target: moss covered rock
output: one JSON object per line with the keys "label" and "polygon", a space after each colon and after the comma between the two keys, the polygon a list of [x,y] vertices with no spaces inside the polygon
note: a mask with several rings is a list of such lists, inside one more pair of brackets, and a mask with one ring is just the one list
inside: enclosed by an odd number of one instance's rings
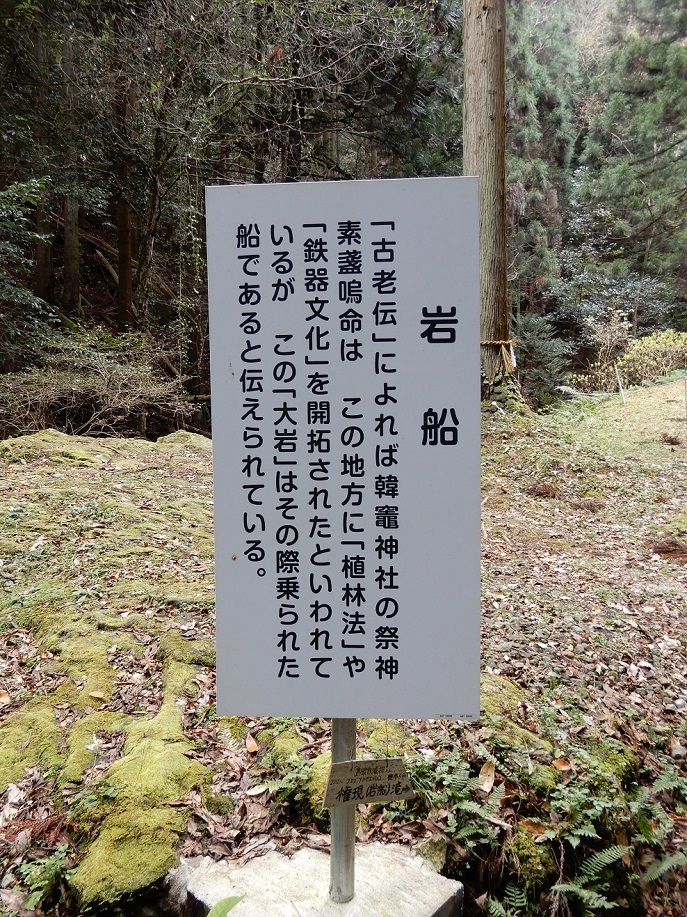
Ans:
{"label": "moss covered rock", "polygon": [[593,748],[585,751],[583,760],[579,761],[579,768],[588,770],[592,781],[599,789],[604,789],[612,792],[617,789],[618,784],[625,784],[635,780],[638,776],[641,763],[639,756],[633,749],[616,740],[606,738],[595,743]]}
{"label": "moss covered rock", "polygon": [[182,726],[182,708],[177,702],[197,671],[195,667],[171,659],[165,665],[163,672],[163,701],[159,711],[154,717],[140,719],[129,728],[125,745],[125,753],[129,753],[144,739],[151,738],[164,742],[185,742],[185,737]]}
{"label": "moss covered rock", "polygon": [[40,432],[6,440],[0,443],[0,459],[6,462],[28,462],[45,456],[56,464],[68,464],[85,466],[102,464],[103,458],[93,448],[92,441],[82,438],[70,436],[53,429],[47,429]]}
{"label": "moss covered rock", "polygon": [[186,823],[186,814],[164,806],[159,808],[129,809],[112,815],[106,819],[97,838],[90,846],[85,857],[71,877],[70,881],[83,906],[104,906],[146,888],[162,878],[177,862],[176,845]]}
{"label": "moss covered rock", "polygon": [[307,793],[309,804],[316,820],[320,821],[327,820],[329,816],[329,812],[323,805],[325,793],[331,767],[331,753],[324,753],[314,758],[310,763]]}
{"label": "moss covered rock", "polygon": [[29,701],[17,712],[8,717],[0,727],[0,792],[4,792],[9,784],[20,779],[28,767],[39,766],[42,771],[59,768],[63,761],[61,750],[61,733],[56,721],[55,711],[51,703],[44,698],[38,697]]}
{"label": "moss covered rock", "polygon": [[516,872],[518,872],[525,887],[530,891],[541,888],[546,881],[556,876],[558,870],[549,846],[544,844],[537,844],[533,838],[524,831],[518,830],[511,842],[510,849],[510,855],[513,859]]}
{"label": "moss covered rock", "polygon": [[159,438],[156,442],[156,448],[172,450],[183,450],[188,449],[206,454],[212,452],[212,440],[208,437],[183,430],[179,430],[171,434]]}
{"label": "moss covered rock", "polygon": [[189,664],[196,664],[206,666],[215,666],[215,645],[210,639],[188,640],[177,630],[172,629],[162,635],[159,642],[159,654],[162,658],[174,660]]}
{"label": "moss covered rock", "polygon": [[75,723],[70,732],[67,742],[68,757],[57,781],[61,785],[77,784],[82,779],[88,767],[93,763],[95,756],[92,746],[98,736],[124,733],[131,722],[131,718],[123,714],[107,711],[99,711],[81,718]]}
{"label": "moss covered rock", "polygon": [[365,735],[365,745],[368,752],[374,756],[386,756],[395,757],[411,752],[415,744],[414,737],[406,735],[402,724],[396,720],[382,719],[367,719],[359,722],[359,728]]}
{"label": "moss covered rock", "polygon": [[505,678],[495,675],[486,674],[481,677],[480,688],[482,709],[488,714],[512,717],[519,704],[525,701],[526,697],[525,692],[512,682]]}
{"label": "moss covered rock", "polygon": [[[86,635],[74,636],[62,641],[54,647],[58,652],[59,665],[80,687],[73,699],[74,706],[79,710],[100,705],[109,700],[116,686],[116,673],[108,659],[107,651],[112,642],[112,637],[107,634],[90,633]],[[120,647],[123,641],[119,640]]]}
{"label": "moss covered rock", "polygon": [[278,766],[282,766],[288,762],[294,755],[298,755],[305,742],[302,736],[297,732],[295,728],[289,728],[281,731],[277,731],[270,729],[266,729],[260,732],[258,739],[260,743],[266,744],[273,760]]}
{"label": "moss covered rock", "polygon": [[125,756],[109,767],[108,778],[121,786],[121,800],[139,805],[155,805],[174,801],[186,795],[193,788],[209,782],[209,770],[186,754],[191,748],[188,742],[171,742],[153,737],[136,740]]}
{"label": "moss covered rock", "polygon": [[445,868],[448,854],[448,845],[446,837],[442,834],[433,834],[428,837],[420,841],[415,847],[415,851],[433,867],[439,874]]}

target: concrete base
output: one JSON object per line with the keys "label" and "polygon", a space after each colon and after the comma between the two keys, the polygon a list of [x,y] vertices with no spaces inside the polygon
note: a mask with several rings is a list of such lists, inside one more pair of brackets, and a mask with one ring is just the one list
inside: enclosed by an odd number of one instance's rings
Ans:
{"label": "concrete base", "polygon": [[374,844],[356,846],[355,865],[355,895],[351,902],[336,904],[329,899],[330,858],[327,853],[302,847],[290,858],[274,851],[239,866],[230,862],[215,863],[209,858],[184,861],[170,878],[177,896],[186,887],[186,913],[206,914],[218,901],[231,896],[244,895],[243,899],[230,913],[232,917],[323,917],[330,915],[341,917],[459,917],[462,913],[463,887],[460,883],[440,876],[422,857],[412,855],[406,847]]}

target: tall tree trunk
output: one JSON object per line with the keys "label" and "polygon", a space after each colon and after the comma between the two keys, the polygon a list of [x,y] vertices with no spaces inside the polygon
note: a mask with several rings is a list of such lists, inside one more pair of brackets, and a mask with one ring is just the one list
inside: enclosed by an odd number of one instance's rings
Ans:
{"label": "tall tree trunk", "polygon": [[507,291],[507,266],[508,262],[506,220],[505,147],[506,117],[505,66],[505,43],[506,23],[505,0],[464,0],[464,100],[463,104],[464,134],[464,174],[479,176],[480,298],[482,353],[482,367],[489,397],[495,385],[513,369],[505,355],[510,351],[510,307]]}
{"label": "tall tree trunk", "polygon": [[[45,191],[36,212],[36,232],[46,239],[37,244],[35,258],[35,267],[32,286],[36,296],[53,305],[54,293],[53,253],[51,238],[53,227],[47,193]],[[47,143],[47,134],[45,117],[47,108],[48,60],[45,38],[40,28],[34,31],[34,47],[37,82],[35,133],[38,146],[42,149]]]}
{"label": "tall tree trunk", "polygon": [[42,201],[37,208],[36,221],[36,230],[38,234],[44,237],[44,241],[38,242],[36,247],[35,264],[32,287],[36,295],[49,304],[53,304],[54,298],[54,279],[51,235],[52,231],[52,223],[47,202]]}
{"label": "tall tree trunk", "polygon": [[[129,179],[129,167],[126,149],[122,149],[119,154],[116,169],[118,184],[117,213],[118,271],[117,313],[119,330],[124,331],[133,324],[133,288],[132,227],[131,210],[126,195]],[[129,109],[129,90],[124,84],[124,77],[120,75],[115,97],[115,115],[119,131],[125,144],[128,135]]]}
{"label": "tall tree trunk", "polygon": [[63,252],[63,279],[62,302],[63,308],[68,314],[77,315],[82,314],[81,305],[80,282],[79,221],[79,204],[78,199],[71,195],[65,198],[63,211],[64,221]]}
{"label": "tall tree trunk", "polygon": [[161,166],[156,158],[154,169],[148,188],[148,195],[142,225],[139,224],[140,232],[138,263],[135,285],[135,293],[139,309],[139,319],[142,320],[142,314],[148,295],[152,274],[154,250],[157,227],[159,219],[160,197],[160,181],[158,170]]}
{"label": "tall tree trunk", "polygon": [[[77,315],[81,315],[80,272],[79,231],[79,202],[73,190],[64,200],[63,273],[62,305],[66,312]],[[66,118],[69,123],[72,119],[74,100],[74,70],[73,41],[70,32],[66,29],[62,47],[62,66],[64,77]],[[71,161],[72,180],[75,185],[76,173],[76,152],[71,142],[68,148],[68,156]],[[70,129],[70,134],[74,136],[75,131]]]}
{"label": "tall tree trunk", "polygon": [[133,288],[132,269],[133,265],[132,252],[132,235],[131,212],[124,193],[120,190],[117,206],[118,274],[119,281],[118,285],[117,306],[118,327],[120,331],[124,331],[133,324]]}

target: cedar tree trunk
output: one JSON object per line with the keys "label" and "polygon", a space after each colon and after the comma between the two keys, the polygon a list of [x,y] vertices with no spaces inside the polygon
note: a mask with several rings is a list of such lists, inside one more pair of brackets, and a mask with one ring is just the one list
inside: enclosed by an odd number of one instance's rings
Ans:
{"label": "cedar tree trunk", "polygon": [[[507,341],[510,336],[510,311],[507,290],[507,249],[505,159],[506,108],[505,77],[505,43],[506,23],[505,0],[465,0],[464,11],[464,174],[479,176],[480,292],[481,342]],[[507,372],[500,345],[482,343],[482,368],[488,393]]]}

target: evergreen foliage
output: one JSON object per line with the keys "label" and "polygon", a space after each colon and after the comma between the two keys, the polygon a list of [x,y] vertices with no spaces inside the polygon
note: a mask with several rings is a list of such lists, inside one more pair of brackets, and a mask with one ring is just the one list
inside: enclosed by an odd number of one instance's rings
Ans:
{"label": "evergreen foliage", "polygon": [[508,86],[508,208],[511,259],[510,288],[515,310],[531,308],[536,304],[548,282],[557,273],[557,252],[560,247],[563,227],[563,216],[574,137],[573,106],[578,67],[573,48],[569,6],[558,0],[548,0],[544,4],[518,3],[509,5]]}
{"label": "evergreen foliage", "polygon": [[[456,0],[312,2],[250,0],[240,4],[185,0],[95,2],[0,2],[0,373],[42,366],[47,331],[96,323],[125,332],[136,327],[159,338],[175,371],[193,396],[209,393],[203,192],[205,184],[453,174],[462,172],[462,3]],[[527,397],[540,406],[555,396],[567,357],[577,371],[618,356],[630,339],[663,329],[687,330],[687,196],[687,14],[680,0],[612,0],[599,6],[584,0],[523,0],[508,4],[507,207],[509,230],[509,294],[520,340],[521,380]],[[547,382],[541,374],[554,351]]]}
{"label": "evergreen foliage", "polygon": [[586,200],[605,206],[611,211],[613,240],[621,249],[619,258],[631,272],[685,280],[683,258],[687,237],[687,44],[687,11],[681,0],[619,0],[608,52],[598,77],[598,85],[583,159],[591,167],[587,175]]}
{"label": "evergreen foliage", "polygon": [[555,331],[551,323],[545,318],[532,313],[522,313],[516,323],[515,334],[518,345],[518,357],[523,393],[528,401],[536,408],[546,407],[559,398],[561,387],[565,384],[569,349],[565,343],[555,336]]}
{"label": "evergreen foliage", "polygon": [[32,212],[43,192],[44,184],[35,178],[24,182],[16,182],[0,190],[0,372],[10,370],[40,344],[40,334],[56,317],[54,311],[29,289],[32,260],[30,256],[34,247],[42,240],[33,225]]}

